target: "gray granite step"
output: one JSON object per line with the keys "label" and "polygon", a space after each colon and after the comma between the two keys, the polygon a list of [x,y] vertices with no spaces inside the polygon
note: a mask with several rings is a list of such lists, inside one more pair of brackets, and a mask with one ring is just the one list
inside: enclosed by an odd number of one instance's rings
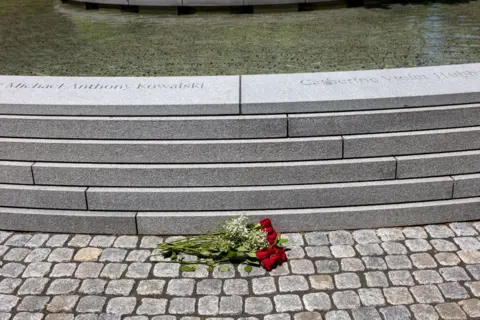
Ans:
{"label": "gray granite step", "polygon": [[179,139],[231,139],[287,137],[287,115],[245,116],[214,116],[192,117],[102,117],[40,116],[26,116],[0,115],[0,136],[5,137],[50,138],[83,139],[112,139],[116,140],[141,139],[156,139],[160,140]]}
{"label": "gray granite step", "polygon": [[33,162],[18,162],[4,161],[0,161],[0,183],[25,184],[33,184],[33,177],[31,167],[33,164]]}
{"label": "gray granite step", "polygon": [[86,210],[87,208],[85,194],[86,188],[78,187],[43,186],[4,184],[0,184],[0,206],[9,207],[41,208],[62,209],[69,209]]}
{"label": "gray granite step", "polygon": [[392,157],[384,158],[358,159],[291,162],[214,164],[143,165],[139,164],[90,164],[68,163],[45,163],[37,162],[33,167],[36,184],[49,185],[93,186],[138,186],[142,187],[189,186],[222,186],[279,185],[355,181],[395,179],[396,160]]}
{"label": "gray granite step", "polygon": [[179,211],[277,209],[322,207],[362,205],[409,202],[448,199],[452,197],[453,180],[448,177],[436,178],[413,179],[347,183],[325,184],[249,187],[220,187],[186,188],[106,188],[92,187],[87,190],[87,197],[89,210],[102,210],[113,211],[117,210],[136,211]]}
{"label": "gray granite step", "polygon": [[340,137],[324,137],[320,138],[266,139],[224,140],[183,140],[161,141],[147,141],[81,140],[45,139],[18,139],[0,138],[0,153],[3,160],[41,161],[68,162],[134,163],[202,163],[283,161],[333,159],[342,157],[342,141]]}
{"label": "gray granite step", "polygon": [[469,105],[462,105],[435,107],[415,108],[409,108],[385,110],[342,112],[303,114],[295,114],[289,115],[288,123],[289,125],[289,136],[315,136],[338,135],[360,134],[382,132],[412,131],[417,130],[437,129],[461,127],[476,126],[480,126],[480,104],[473,104]]}
{"label": "gray granite step", "polygon": [[462,151],[467,150],[480,149],[480,127],[468,127],[466,128],[417,131],[394,133],[370,134],[360,135],[344,136],[344,157],[349,158],[400,155],[406,155],[428,153],[435,153],[453,151]]}
{"label": "gray granite step", "polygon": [[459,174],[480,172],[480,150],[474,150],[472,151],[451,152],[406,156],[397,156],[397,178],[425,177],[430,176],[455,175]]}

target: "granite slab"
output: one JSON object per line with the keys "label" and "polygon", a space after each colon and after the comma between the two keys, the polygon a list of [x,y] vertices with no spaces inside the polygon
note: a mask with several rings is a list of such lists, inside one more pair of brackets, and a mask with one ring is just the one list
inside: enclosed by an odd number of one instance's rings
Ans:
{"label": "granite slab", "polygon": [[23,184],[33,184],[33,178],[31,166],[33,165],[33,162],[18,162],[0,161],[0,183]]}
{"label": "granite slab", "polygon": [[468,175],[461,175],[453,176],[454,182],[454,198],[475,197],[480,195],[480,174],[472,174]]}
{"label": "granite slab", "polygon": [[469,127],[465,128],[446,129],[436,130],[414,131],[392,133],[371,134],[344,136],[344,157],[349,158],[400,155],[407,155],[427,153],[433,153],[453,151],[460,151],[480,149],[480,127]]}
{"label": "granite slab", "polygon": [[185,77],[74,77],[0,76],[0,114],[63,115],[194,115],[239,114],[239,76]]}
{"label": "granite slab", "polygon": [[167,140],[163,141],[149,140],[76,140],[54,139],[20,139],[0,138],[0,153],[5,160],[41,161],[53,162],[122,163],[162,163],[166,164],[179,163],[250,162],[304,160],[334,159],[342,157],[342,142],[341,137],[265,139],[217,140]]}
{"label": "granite slab", "polygon": [[328,111],[381,109],[472,103],[480,102],[480,63],[458,65],[448,65],[429,67],[336,72],[292,74],[248,75],[242,76],[241,85],[241,111],[245,114],[321,112]]}
{"label": "granite slab", "polygon": [[90,164],[68,163],[35,163],[33,170],[36,183],[44,185],[99,186],[150,187],[214,186],[278,185],[356,181],[380,180],[395,179],[396,161],[393,157],[340,160],[258,163],[239,163],[166,165],[144,164]]}
{"label": "granite slab", "polygon": [[7,137],[88,139],[112,139],[116,140],[135,139],[155,139],[160,140],[183,139],[235,139],[287,137],[287,120],[286,115],[243,116],[161,117],[133,117],[47,116],[9,115],[0,115],[0,137]]}
{"label": "granite slab", "polygon": [[59,210],[30,209],[18,208],[0,207],[0,229],[5,230],[28,231],[74,233],[107,234],[136,234],[136,229],[135,212],[109,212],[87,211]]}
{"label": "granite slab", "polygon": [[63,209],[86,210],[87,208],[85,193],[86,188],[78,187],[41,186],[31,185],[0,184],[0,206],[5,207],[43,208],[50,209]]}
{"label": "granite slab", "polygon": [[452,197],[453,180],[449,177],[436,178],[413,179],[347,183],[279,186],[231,187],[175,188],[103,188],[93,187],[88,189],[87,194],[88,205],[90,210],[113,211],[117,210],[134,211],[179,211],[277,209],[323,207],[396,203],[448,199]]}
{"label": "granite slab", "polygon": [[397,156],[397,178],[407,178],[432,176],[451,175],[455,175],[480,172],[480,150],[475,150],[473,151],[452,152],[407,156]]}
{"label": "granite slab", "polygon": [[260,219],[270,216],[275,222],[275,228],[282,232],[300,232],[326,230],[373,228],[416,225],[422,225],[432,223],[459,222],[463,221],[476,220],[480,218],[480,197],[472,198],[384,205],[303,209],[278,210],[238,211],[202,211],[196,212],[192,211],[184,212],[139,212],[137,216],[138,234],[195,234],[216,231],[223,222],[241,214],[245,214],[251,218],[252,222],[256,222]]}
{"label": "granite slab", "polygon": [[468,105],[461,105],[449,106],[394,109],[386,110],[354,111],[321,113],[307,114],[293,114],[288,116],[289,132],[289,136],[315,136],[338,135],[357,134],[407,131],[476,126],[480,126],[480,104],[470,104]]}

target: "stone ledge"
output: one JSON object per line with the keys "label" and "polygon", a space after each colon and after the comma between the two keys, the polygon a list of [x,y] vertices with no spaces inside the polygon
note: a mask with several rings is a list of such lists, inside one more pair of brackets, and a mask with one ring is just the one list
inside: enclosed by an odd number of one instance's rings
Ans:
{"label": "stone ledge", "polygon": [[292,113],[382,109],[475,103],[480,101],[480,63],[475,64],[449,65],[444,66],[359,71],[291,74],[251,75],[242,76],[241,84],[242,88],[242,113],[246,114],[267,113]]}
{"label": "stone ledge", "polygon": [[258,221],[258,219],[267,216],[274,219],[276,228],[283,232],[295,232],[324,230],[372,228],[428,224],[433,223],[456,222],[480,219],[480,198],[473,198],[388,205],[325,208],[321,209],[279,210],[245,211],[185,212],[139,212],[137,216],[138,234],[195,234],[214,231],[223,221],[243,213],[251,216],[253,221]]}
{"label": "stone ledge", "polygon": [[480,102],[480,63],[412,68],[294,74],[251,75],[242,76],[241,94],[240,98],[240,76],[178,77],[46,77],[0,76],[0,89],[2,93],[0,100],[0,114],[63,115],[170,115],[202,115],[239,114],[241,109],[243,114],[295,113],[358,110],[388,109],[474,103]]}
{"label": "stone ledge", "polygon": [[452,197],[453,181],[450,177],[413,179],[347,183],[283,186],[239,187],[165,188],[104,188],[92,187],[87,190],[88,209],[112,211],[120,210],[133,211],[190,211],[270,209],[306,208],[313,207],[333,207],[341,204],[346,206],[353,205],[366,205],[396,203],[448,199]]}
{"label": "stone ledge", "polygon": [[0,229],[5,230],[28,231],[75,233],[136,234],[135,212],[111,212],[77,211],[49,210],[0,207]]}
{"label": "stone ledge", "polygon": [[359,159],[289,162],[217,164],[154,165],[128,164],[89,164],[67,163],[35,163],[33,170],[36,183],[42,185],[92,186],[154,187],[216,186],[277,185],[338,182],[382,180],[395,179],[396,160],[392,157],[384,158],[370,158]]}
{"label": "stone ledge", "polygon": [[239,76],[185,77],[70,77],[0,76],[0,89],[2,93],[0,100],[0,114],[62,115],[202,115],[239,114]]}

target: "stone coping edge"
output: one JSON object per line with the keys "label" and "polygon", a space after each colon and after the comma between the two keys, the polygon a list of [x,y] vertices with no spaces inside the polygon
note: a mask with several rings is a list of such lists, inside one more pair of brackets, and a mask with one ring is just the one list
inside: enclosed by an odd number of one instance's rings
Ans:
{"label": "stone coping edge", "polygon": [[0,76],[0,114],[61,115],[109,115],[114,116],[131,115],[217,115],[298,113],[386,109],[480,103],[480,63],[467,64],[375,70],[309,73],[229,76],[159,77],[50,77],[28,76]]}
{"label": "stone coping edge", "polygon": [[353,229],[388,227],[475,220],[480,219],[480,196],[470,198],[387,205],[382,205],[310,209],[239,211],[195,212],[114,212],[51,210],[31,209],[0,207],[0,229],[5,230],[71,233],[110,234],[162,234],[167,235],[190,234],[197,234],[212,231],[224,221],[234,216],[244,213],[251,217],[253,221],[263,217],[271,217],[275,222],[276,227],[283,232],[316,231],[320,230]]}

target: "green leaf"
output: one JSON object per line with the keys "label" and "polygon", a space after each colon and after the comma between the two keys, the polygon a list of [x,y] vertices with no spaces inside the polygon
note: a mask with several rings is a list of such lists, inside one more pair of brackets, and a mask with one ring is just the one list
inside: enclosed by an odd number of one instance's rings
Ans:
{"label": "green leaf", "polygon": [[219,268],[220,273],[221,272],[228,272],[230,269],[230,267],[225,265],[221,266]]}
{"label": "green leaf", "polygon": [[248,250],[243,246],[241,246],[236,249],[240,252],[245,252]]}
{"label": "green leaf", "polygon": [[250,273],[252,271],[253,267],[250,265],[246,265],[244,269],[246,273]]}
{"label": "green leaf", "polygon": [[183,272],[194,272],[196,270],[196,266],[194,265],[183,265],[180,267],[180,271]]}
{"label": "green leaf", "polygon": [[256,257],[256,252],[248,252],[246,253],[248,257],[252,258],[256,258],[257,256]]}
{"label": "green leaf", "polygon": [[247,264],[248,262],[249,264],[258,266],[260,265],[260,261],[256,260],[247,260]]}
{"label": "green leaf", "polygon": [[208,251],[204,250],[200,252],[200,255],[205,256],[209,256],[212,254]]}
{"label": "green leaf", "polygon": [[288,239],[284,238],[281,239],[277,242],[280,244],[284,244],[288,243]]}
{"label": "green leaf", "polygon": [[210,267],[209,266],[207,270],[209,271],[207,272],[213,272],[214,268],[211,266]]}
{"label": "green leaf", "polygon": [[228,251],[227,256],[229,258],[235,258],[237,256],[237,252],[233,251]]}

